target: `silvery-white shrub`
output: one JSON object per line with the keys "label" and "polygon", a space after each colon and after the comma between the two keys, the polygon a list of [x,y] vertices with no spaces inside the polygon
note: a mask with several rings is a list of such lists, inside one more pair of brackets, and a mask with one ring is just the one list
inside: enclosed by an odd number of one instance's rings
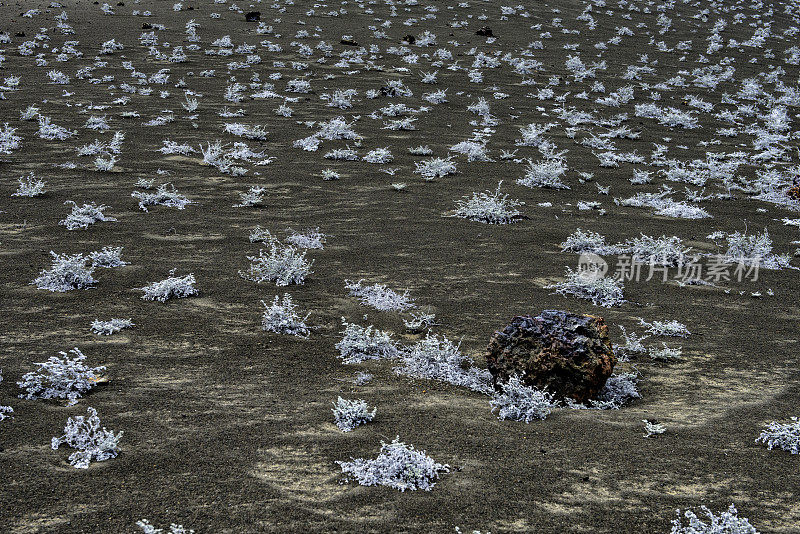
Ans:
{"label": "silvery-white shrub", "polygon": [[[20,112],[20,120],[25,121],[33,121],[38,117],[40,109],[33,105],[29,105],[26,109]],[[8,126],[6,122],[6,127]]]}
{"label": "silvery-white shrub", "polygon": [[452,216],[490,224],[510,224],[520,219],[521,215],[517,207],[524,204],[524,202],[507,198],[508,194],[500,195],[501,180],[495,191],[489,191],[478,193],[473,193],[472,197],[466,196],[456,202],[456,209]]}
{"label": "silvery-white shrub", "polygon": [[641,421],[645,424],[645,432],[644,437],[647,438],[655,437],[666,432],[666,426],[662,424],[649,421],[645,419]]}
{"label": "silvery-white shrub", "polygon": [[388,358],[396,358],[400,353],[388,333],[377,329],[371,325],[364,327],[351,323],[347,323],[343,317],[342,322],[344,329],[342,333],[343,337],[335,346],[340,352],[339,356],[345,364],[359,363],[366,360]]}
{"label": "silvery-white shrub", "polygon": [[523,384],[517,376],[513,376],[501,386],[501,392],[495,392],[491,401],[492,412],[498,411],[498,419],[503,420],[507,419],[529,423],[535,419],[545,419],[551,412],[552,408],[556,406],[551,394]]}
{"label": "silvery-white shrub", "polygon": [[147,206],[160,205],[171,207],[175,207],[179,209],[184,209],[186,205],[196,203],[183,195],[178,193],[174,186],[170,183],[159,184],[155,192],[143,192],[135,191],[130,195],[139,201],[139,208],[147,212]]}
{"label": "silvery-white shrub", "polygon": [[793,454],[800,454],[800,418],[796,417],[792,417],[790,423],[780,423],[776,421],[770,422],[755,441],[765,443],[769,450],[780,449],[791,452]]}
{"label": "silvery-white shrub", "polygon": [[142,299],[152,301],[156,300],[163,302],[171,298],[184,298],[198,294],[200,292],[194,286],[196,280],[193,274],[178,277],[174,276],[176,269],[172,269],[168,278],[157,282],[153,282],[138,289],[144,292]]}
{"label": "silvery-white shrub", "polygon": [[50,269],[43,270],[31,283],[36,285],[38,289],[45,289],[56,292],[63,292],[71,290],[88,288],[97,281],[92,277],[95,267],[87,264],[87,258],[82,254],[69,255],[65,254],[60,255],[50,250],[53,261]]}
{"label": "silvery-white shrub", "polygon": [[409,153],[413,155],[425,156],[433,154],[433,150],[429,146],[425,145],[419,145],[421,146],[413,147],[409,148]]}
{"label": "silvery-white shrub", "polygon": [[605,307],[617,306],[625,302],[623,295],[623,284],[619,281],[609,277],[600,276],[600,272],[582,270],[574,271],[567,266],[565,281],[545,287],[549,289],[555,289],[557,293],[564,295],[572,295],[576,297],[591,300],[593,304]]}
{"label": "silvery-white shrub", "polygon": [[122,246],[116,247],[105,246],[101,251],[94,251],[89,254],[89,258],[93,267],[110,268],[118,267],[128,265],[129,263],[122,260],[121,255],[123,248]]}
{"label": "silvery-white shrub", "polygon": [[557,189],[571,189],[560,180],[567,170],[566,163],[561,159],[549,159],[534,163],[529,160],[527,169],[524,177],[517,180],[518,184],[528,187],[539,187]]}
{"label": "silvery-white shrub", "polygon": [[383,148],[377,148],[367,153],[362,159],[367,162],[377,164],[383,164],[392,162],[394,158],[387,146]]}
{"label": "silvery-white shrub", "polygon": [[17,191],[10,196],[34,197],[46,194],[45,188],[46,182],[36,178],[32,171],[27,177],[22,177],[18,179],[19,185]]}
{"label": "silvery-white shrub", "polygon": [[385,285],[376,283],[370,286],[361,285],[363,280],[356,282],[345,280],[345,286],[349,291],[350,295],[358,297],[363,305],[370,306],[381,311],[404,311],[411,308],[417,307],[408,296],[407,290],[400,294],[390,289]]}
{"label": "silvery-white shrub", "polygon": [[99,171],[105,172],[109,172],[113,170],[113,168],[117,161],[117,158],[112,155],[107,157],[98,156],[94,162],[95,168]]}
{"label": "silvery-white shrub", "polygon": [[437,463],[423,451],[416,451],[413,446],[401,442],[398,436],[390,443],[381,442],[381,449],[376,459],[368,459],[358,458],[351,461],[337,461],[346,477],[346,481],[352,478],[361,485],[367,486],[378,485],[387,486],[401,491],[421,489],[427,491],[432,490],[441,473],[447,473],[450,469],[449,465]]}
{"label": "silvery-white shrub", "polygon": [[446,95],[446,89],[442,90],[438,90],[430,93],[424,93],[422,96],[423,99],[433,104],[440,104],[448,102]]}
{"label": "silvery-white shrub", "polygon": [[402,365],[394,369],[395,373],[409,376],[443,381],[455,385],[468,388],[477,392],[488,394],[492,393],[491,376],[488,370],[474,367],[471,359],[461,354],[459,345],[455,345],[443,335],[441,339],[435,335],[427,334],[425,338],[407,349],[401,352]]}
{"label": "silvery-white shrub", "polygon": [[676,236],[669,237],[662,235],[661,237],[655,238],[641,234],[640,237],[628,240],[623,246],[624,251],[630,253],[634,261],[649,264],[654,264],[668,266],[675,266],[681,264],[685,256],[691,249],[683,246],[681,239]]}
{"label": "silvery-white shrub", "polygon": [[98,335],[111,335],[123,329],[135,326],[131,319],[113,318],[107,321],[94,320],[91,325],[92,332]]}
{"label": "silvery-white shrub", "polygon": [[293,148],[300,148],[306,151],[317,151],[321,143],[321,141],[317,135],[313,133],[313,135],[300,139],[293,141]]}
{"label": "silvery-white shrub", "polygon": [[416,313],[411,311],[411,319],[402,319],[405,326],[411,333],[418,333],[430,328],[438,324],[435,321],[435,315],[433,314],[422,312]]}
{"label": "silvery-white shrub", "polygon": [[355,161],[359,159],[357,151],[353,149],[349,148],[341,148],[339,149],[335,149],[328,152],[323,156],[326,159],[341,161]]}
{"label": "silvery-white shrub", "polygon": [[564,241],[560,245],[562,252],[566,251],[580,253],[591,253],[601,255],[619,254],[621,250],[619,246],[606,244],[605,237],[598,233],[590,231],[584,231],[579,228]]}
{"label": "silvery-white shrub", "polygon": [[279,303],[279,296],[275,296],[271,305],[261,301],[265,308],[262,318],[262,329],[268,331],[284,334],[292,335],[305,338],[309,336],[310,332],[309,327],[305,324],[305,320],[309,317],[310,313],[308,313],[302,318],[297,312],[296,307],[292,300],[291,295],[285,293],[282,300]]}
{"label": "silvery-white shrub", "polygon": [[738,232],[728,234],[726,238],[728,246],[725,256],[727,259],[747,265],[757,265],[764,268],[771,269],[778,269],[789,266],[789,256],[778,256],[772,253],[772,241],[766,228],[762,234],[748,235]]}
{"label": "silvery-white shrub", "polygon": [[626,330],[621,324],[619,327],[622,331],[623,338],[625,342],[624,344],[619,344],[615,346],[615,351],[620,361],[627,361],[630,355],[637,354],[647,354],[647,349],[642,342],[650,336],[639,336],[633,332],[629,333]]}
{"label": "silvery-white shrub", "polygon": [[106,370],[105,366],[90,368],[85,365],[85,355],[77,348],[73,348],[68,352],[75,357],[70,357],[68,353],[60,351],[60,356],[52,356],[45,362],[35,363],[39,368],[35,371],[29,372],[23,375],[21,381],[17,382],[18,386],[26,392],[20,395],[18,397],[30,400],[41,399],[67,399],[67,406],[73,406],[81,396],[95,386],[102,370]]}
{"label": "silvery-white shrub", "polygon": [[324,169],[321,171],[321,175],[324,181],[325,180],[339,180],[341,175],[337,172],[331,169]]}
{"label": "silvery-white shrub", "polygon": [[685,325],[675,320],[665,321],[654,321],[649,323],[640,318],[638,323],[647,328],[647,333],[652,335],[659,336],[686,337],[691,334]]}
{"label": "silvery-white shrub", "polygon": [[682,515],[687,521],[687,525],[683,523],[680,510],[675,511],[680,517],[672,521],[672,529],[669,534],[760,534],[750,523],[748,519],[738,517],[738,511],[732,503],[727,510],[715,515],[708,507],[702,505],[700,509],[708,522],[701,520],[692,510],[686,510]]}
{"label": "silvery-white shrub", "polygon": [[466,140],[453,145],[449,150],[467,156],[467,161],[472,162],[476,161],[487,162],[493,161],[488,155],[488,151],[484,142],[472,140]]}
{"label": "silvery-white shrub", "polygon": [[[7,418],[12,418],[13,407],[0,405],[0,423]],[[0,369],[0,384],[3,380],[2,373],[2,369]]]}
{"label": "silvery-white shrub", "polygon": [[259,186],[253,186],[246,192],[240,192],[240,203],[232,206],[235,207],[253,207],[262,205],[264,201],[263,195],[267,189]]}
{"label": "silvery-white shrub", "polygon": [[8,123],[4,123],[3,127],[0,127],[0,153],[9,154],[13,151],[22,147],[22,137],[14,134],[17,129],[10,127]]}
{"label": "silvery-white shrub", "polygon": [[77,450],[69,455],[69,462],[74,468],[87,469],[92,460],[100,462],[118,456],[118,444],[124,432],[115,433],[100,426],[100,420],[95,409],[90,406],[87,410],[88,416],[76,416],[68,418],[64,433],[61,437],[53,437],[51,441],[51,448],[56,451],[62,443]]}
{"label": "silvery-white shrub", "polygon": [[648,350],[648,353],[653,360],[664,361],[670,361],[677,360],[682,358],[682,347],[671,348],[662,342],[662,347],[650,346]]}
{"label": "silvery-white shrub", "polygon": [[39,115],[38,118],[38,134],[40,138],[48,140],[64,140],[76,134],[76,131],[72,131],[66,128],[53,124],[50,117]]}
{"label": "silvery-white shrub", "polygon": [[307,249],[323,249],[326,241],[326,235],[320,232],[318,228],[308,229],[302,231],[288,230],[289,234],[285,240],[296,247]]}
{"label": "silvery-white shrub", "polygon": [[292,284],[303,284],[305,279],[312,271],[310,270],[313,263],[306,258],[306,251],[301,251],[292,245],[284,245],[267,231],[265,239],[270,248],[269,252],[260,249],[258,256],[246,256],[252,262],[247,271],[239,271],[240,276],[249,280],[259,283],[266,281],[275,281],[276,285],[280,287]]}
{"label": "silvery-white shrub", "polygon": [[[142,519],[135,524],[142,530],[144,534],[160,534],[164,532],[164,529],[155,528],[147,519]],[[172,523],[167,534],[193,534],[195,531],[184,527],[180,525]],[[177,6],[181,4],[174,4]]]}
{"label": "silvery-white shrub", "polygon": [[456,166],[449,157],[447,158],[434,158],[420,162],[415,162],[416,171],[413,171],[417,174],[421,174],[424,179],[429,180],[456,173]]}
{"label": "silvery-white shrub", "polygon": [[252,126],[239,123],[226,123],[224,127],[224,131],[233,135],[253,140],[265,141],[267,138],[268,133],[263,126],[257,125]]}
{"label": "silvery-white shrub", "polygon": [[188,144],[180,144],[171,140],[167,139],[162,141],[164,146],[158,150],[160,152],[166,155],[173,154],[188,155],[197,151]]}
{"label": "silvery-white shrub", "polygon": [[117,219],[103,214],[103,210],[109,207],[105,205],[98,206],[93,202],[79,207],[74,201],[66,201],[65,204],[72,204],[72,211],[67,217],[59,222],[59,224],[65,226],[67,230],[86,229],[90,225],[100,221],[116,221]]}
{"label": "silvery-white shrub", "polygon": [[335,423],[339,429],[345,432],[351,431],[358,426],[369,422],[373,420],[377,411],[376,407],[370,412],[366,402],[362,399],[352,400],[348,400],[338,397],[337,401],[333,403],[332,411],[334,416]]}
{"label": "silvery-white shrub", "polygon": [[319,123],[320,130],[316,135],[321,138],[327,140],[338,140],[342,139],[351,140],[359,139],[361,137],[352,129],[353,123],[348,123],[344,117],[340,116],[327,121],[323,121]]}
{"label": "silvery-white shrub", "polygon": [[351,381],[356,385],[364,385],[370,382],[374,377],[372,374],[364,371],[357,371],[355,378]]}
{"label": "silvery-white shrub", "polygon": [[589,402],[594,407],[602,409],[618,409],[633,400],[642,397],[637,387],[638,377],[637,373],[628,372],[626,373],[612,374],[608,379],[598,395],[598,399]]}

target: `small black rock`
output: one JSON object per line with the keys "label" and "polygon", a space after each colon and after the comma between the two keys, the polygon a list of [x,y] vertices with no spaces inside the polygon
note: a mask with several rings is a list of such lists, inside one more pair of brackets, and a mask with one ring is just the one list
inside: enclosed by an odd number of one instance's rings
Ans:
{"label": "small black rock", "polygon": [[414,36],[409,34],[410,35],[406,35],[403,39],[403,41],[409,44],[414,44],[416,40]]}
{"label": "small black rock", "polygon": [[261,15],[260,11],[252,11],[254,12],[249,12],[245,14],[245,20],[248,22],[256,22],[260,21],[260,17]]}
{"label": "small black rock", "polygon": [[476,35],[480,36],[489,37],[493,37],[493,33],[491,28],[488,26],[483,26],[485,27],[481,27],[477,32],[476,30]]}

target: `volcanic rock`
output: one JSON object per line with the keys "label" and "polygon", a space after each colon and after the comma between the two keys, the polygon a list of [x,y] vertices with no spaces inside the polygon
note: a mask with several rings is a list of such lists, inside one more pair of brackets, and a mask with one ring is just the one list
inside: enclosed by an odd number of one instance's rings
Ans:
{"label": "volcanic rock", "polygon": [[558,310],[545,310],[538,316],[517,316],[503,329],[495,332],[489,342],[486,357],[494,386],[497,390],[515,374],[525,385],[549,391],[557,399],[569,398],[581,403],[596,397],[613,371],[616,360],[608,335],[608,329],[601,317],[589,315],[580,315]]}

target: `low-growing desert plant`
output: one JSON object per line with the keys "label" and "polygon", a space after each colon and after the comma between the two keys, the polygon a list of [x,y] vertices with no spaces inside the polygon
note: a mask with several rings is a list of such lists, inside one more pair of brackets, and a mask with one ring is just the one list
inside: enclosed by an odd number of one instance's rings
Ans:
{"label": "low-growing desert plant", "polygon": [[93,202],[79,207],[74,201],[66,201],[65,204],[72,204],[72,211],[67,217],[58,223],[64,226],[69,230],[84,229],[98,221],[115,221],[118,219],[104,215],[103,210],[109,207],[105,205],[98,206]]}
{"label": "low-growing desert plant", "polygon": [[345,364],[359,363],[366,360],[397,357],[399,352],[394,342],[389,334],[375,328],[371,325],[364,327],[348,322],[342,317],[342,322],[344,329],[342,339],[335,346],[340,352],[340,357]]}
{"label": "low-growing desert plant", "polygon": [[38,289],[45,289],[55,292],[63,292],[75,289],[85,289],[97,282],[92,276],[95,267],[87,264],[87,258],[82,254],[69,255],[65,254],[60,255],[50,250],[53,260],[51,268],[43,270],[31,283],[36,285]]}
{"label": "low-growing desert plant", "polygon": [[432,180],[436,178],[452,174],[456,172],[456,166],[449,157],[447,158],[434,158],[420,162],[415,162],[416,169],[414,172],[421,175],[426,180]]}
{"label": "low-growing desert plant", "polygon": [[94,251],[89,254],[89,258],[93,267],[110,268],[118,267],[128,265],[121,257],[123,247],[115,247],[105,246],[101,251]]}
{"label": "low-growing desert plant", "polygon": [[253,207],[262,205],[264,201],[263,196],[266,190],[265,188],[258,186],[252,186],[248,191],[239,193],[240,197],[240,202],[232,207]]}
{"label": "low-growing desert plant", "polygon": [[545,287],[549,289],[555,289],[557,293],[564,295],[571,295],[592,301],[596,305],[604,307],[611,307],[621,305],[625,300],[623,296],[623,284],[619,281],[609,277],[600,276],[599,272],[591,271],[574,271],[567,266],[565,281]]}
{"label": "low-growing desert plant", "polygon": [[[0,405],[0,422],[8,418],[12,417],[13,407]],[[3,380],[2,373],[2,369],[0,369],[0,384]]]}
{"label": "low-growing desert plant", "polygon": [[630,253],[634,261],[649,264],[669,266],[676,266],[683,262],[684,257],[691,250],[682,245],[682,240],[676,236],[669,237],[662,235],[661,237],[655,238],[642,234],[640,237],[628,240],[622,247],[626,252]]}
{"label": "low-growing desert plant", "polygon": [[349,291],[350,295],[358,297],[363,305],[369,306],[381,311],[404,311],[408,309],[417,307],[409,297],[407,290],[400,294],[390,289],[385,285],[376,283],[370,286],[361,285],[363,280],[356,282],[345,280],[345,286]]}
{"label": "low-growing desert plant", "polygon": [[[140,528],[144,534],[160,534],[164,532],[164,529],[155,528],[147,519],[142,519],[136,523],[136,526]],[[195,531],[184,527],[180,525],[172,523],[169,528],[168,534],[193,534]]]}
{"label": "low-growing desert plant", "polygon": [[778,269],[788,267],[790,261],[788,256],[779,256],[772,253],[772,241],[766,228],[762,234],[748,235],[739,232],[735,232],[726,236],[727,243],[728,247],[724,255],[727,260],[744,264],[745,265],[756,265],[768,269]]}
{"label": "low-growing desert plant", "polygon": [[536,163],[530,162],[530,160],[524,177],[517,180],[518,184],[528,187],[538,187],[556,189],[571,189],[566,185],[561,180],[567,169],[566,162],[562,159],[547,159]]}
{"label": "low-growing desert plant", "polygon": [[525,202],[509,199],[507,194],[500,195],[500,187],[503,181],[500,181],[495,191],[488,191],[480,193],[473,193],[471,197],[466,196],[456,202],[456,209],[452,216],[492,224],[509,224],[517,221],[523,217],[516,208]]}
{"label": "low-growing desert plant", "polygon": [[307,249],[323,249],[327,236],[318,230],[320,229],[318,228],[307,229],[302,231],[288,230],[289,234],[285,240],[296,247]]}
{"label": "low-growing desert plant", "polygon": [[647,328],[647,333],[652,335],[659,336],[686,337],[690,335],[691,333],[685,325],[675,320],[665,321],[654,321],[649,323],[640,318],[639,321],[641,325]]}
{"label": "low-growing desert plant", "polygon": [[30,400],[41,399],[66,399],[68,406],[76,404],[81,396],[96,385],[101,373],[107,368],[103,366],[92,368],[86,366],[84,362],[86,357],[77,347],[68,351],[75,356],[71,358],[67,352],[59,351],[60,356],[52,356],[45,362],[35,363],[39,368],[23,375],[21,380],[17,382],[18,386],[26,392],[18,397]]}
{"label": "low-growing desert plant", "polygon": [[194,286],[196,280],[193,274],[178,277],[174,276],[176,269],[171,269],[169,277],[163,280],[151,283],[138,289],[144,292],[142,299],[151,301],[156,300],[163,302],[171,298],[182,298],[197,295],[199,291]]}
{"label": "low-growing desert plant", "polygon": [[[732,503],[727,510],[715,515],[708,507],[703,505],[700,509],[709,522],[702,521],[692,510],[686,510],[682,515],[680,510],[675,511],[680,517],[672,521],[672,529],[669,534],[760,534],[750,523],[748,519],[738,517],[738,511]],[[684,525],[681,516],[686,519],[688,524]]]}
{"label": "low-growing desert plant", "polygon": [[270,331],[282,334],[286,334],[304,338],[309,336],[310,332],[309,327],[305,324],[305,320],[309,317],[310,313],[308,313],[302,318],[297,312],[296,307],[292,300],[291,295],[285,293],[279,303],[279,296],[276,295],[270,305],[261,300],[265,308],[262,318],[262,329],[266,331]]}
{"label": "low-growing desert plant", "polygon": [[36,178],[32,171],[27,177],[22,177],[18,179],[19,185],[17,191],[10,196],[34,197],[43,195],[46,193],[45,188],[46,182],[43,181]]}
{"label": "low-growing desert plant", "polygon": [[95,409],[90,406],[87,410],[88,416],[76,416],[68,418],[62,437],[53,437],[51,441],[51,448],[56,451],[62,443],[78,450],[69,455],[69,462],[74,468],[87,469],[92,460],[99,462],[116,457],[119,453],[118,444],[124,432],[115,433],[100,427],[100,420]]}
{"label": "low-growing desert plant", "polygon": [[294,284],[303,284],[310,271],[313,261],[306,260],[306,252],[298,250],[295,246],[281,244],[276,238],[267,232],[265,239],[270,248],[269,252],[260,249],[258,256],[246,256],[252,263],[247,271],[239,271],[240,276],[249,280],[259,283],[266,281],[274,281],[278,287]]}
{"label": "low-growing desert plant", "polygon": [[375,408],[370,412],[366,402],[362,399],[354,400],[348,400],[338,397],[337,401],[333,403],[334,406],[332,410],[336,426],[344,432],[350,432],[358,426],[372,421],[376,415],[377,409]]}
{"label": "low-growing desert plant", "polygon": [[412,491],[421,489],[427,491],[432,490],[440,474],[449,472],[449,465],[437,463],[423,451],[416,451],[413,446],[401,442],[398,436],[390,443],[381,442],[381,448],[378,456],[374,459],[357,458],[350,461],[337,461],[346,477],[345,481],[352,479],[364,486],[381,485],[404,491],[408,490]]}
{"label": "low-growing desert plant", "polygon": [[579,228],[563,242],[560,245],[562,252],[566,251],[580,253],[591,253],[601,255],[606,255],[617,254],[621,252],[620,246],[615,245],[606,244],[605,237],[598,233],[590,231],[585,232]]}
{"label": "low-growing desert plant", "polygon": [[644,437],[647,438],[655,437],[666,432],[666,427],[662,424],[650,421],[645,419],[641,421],[645,424],[645,432]]}
{"label": "low-growing desert plant", "polygon": [[601,409],[618,409],[635,399],[641,398],[637,385],[639,377],[638,373],[630,372],[618,373],[612,374],[607,380],[604,386],[601,390],[596,400],[590,400],[590,407]]}
{"label": "low-growing desert plant", "polygon": [[670,361],[677,360],[682,358],[682,347],[671,348],[662,342],[662,347],[650,346],[648,350],[648,353],[653,360],[662,361]]}
{"label": "low-growing desert plant", "polygon": [[91,325],[92,332],[98,335],[111,335],[123,329],[135,326],[131,319],[113,318],[107,321],[94,320]]}
{"label": "low-growing desert plant", "polygon": [[135,191],[130,195],[139,201],[139,208],[147,213],[147,206],[160,205],[184,209],[186,205],[196,203],[178,192],[170,182],[158,185],[156,192],[143,192]]}
{"label": "low-growing desert plant", "polygon": [[488,370],[474,367],[471,359],[461,354],[459,345],[455,345],[443,335],[441,339],[435,335],[428,335],[423,339],[401,353],[402,365],[394,369],[396,373],[414,377],[439,380],[470,389],[477,392],[488,394],[492,393],[491,376]]}
{"label": "low-growing desert plant", "polygon": [[411,319],[403,319],[404,326],[412,333],[419,333],[438,324],[435,321],[435,315],[430,313],[420,312],[419,313],[411,312]]}
{"label": "low-growing desert plant", "polygon": [[615,352],[620,360],[621,361],[627,361],[631,355],[647,354],[647,349],[643,342],[643,341],[650,336],[639,336],[633,332],[629,333],[626,330],[623,325],[619,325],[625,342],[624,344],[617,344],[615,347]]}
{"label": "low-growing desert plant", "polygon": [[498,419],[521,421],[528,423],[535,419],[545,419],[557,404],[550,393],[524,385],[517,376],[512,376],[506,383],[501,384],[501,391],[494,394],[490,402],[492,412],[497,411]]}
{"label": "low-growing desert plant", "polygon": [[769,450],[780,449],[791,452],[793,454],[800,454],[800,418],[796,417],[792,417],[790,423],[780,423],[776,421],[770,422],[755,441],[765,443]]}

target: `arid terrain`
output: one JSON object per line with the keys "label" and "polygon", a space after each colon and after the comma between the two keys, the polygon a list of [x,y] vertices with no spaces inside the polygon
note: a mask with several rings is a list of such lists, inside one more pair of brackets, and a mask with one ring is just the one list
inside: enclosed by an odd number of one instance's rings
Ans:
{"label": "arid terrain", "polygon": [[[131,533],[178,524],[199,533],[302,532],[410,532],[669,533],[686,510],[723,512],[732,504],[759,532],[800,533],[800,455],[755,441],[768,424],[800,415],[798,268],[800,180],[800,6],[796,2],[545,0],[521,4],[474,0],[290,1],[253,3],[221,0],[70,2],[0,2],[0,243],[0,405],[14,409],[0,416],[0,533]],[[451,381],[398,373],[398,355],[345,364],[340,348],[346,323],[385,331],[400,354],[433,335],[445,336],[484,377],[487,342],[514,317],[552,309],[603,316],[618,359],[614,373],[631,377],[639,396],[598,410],[553,406],[546,418],[500,420],[487,394]],[[672,263],[666,280],[645,260],[641,277],[621,280],[622,298],[603,307],[566,286],[582,252],[599,253],[608,264],[607,282],[643,235],[708,263],[720,257],[732,265],[728,274],[686,283]],[[428,491],[362,485],[345,477],[338,461],[371,457],[396,437],[449,467]],[[77,347],[87,367],[106,366],[72,405],[63,398],[26,398],[18,382],[49,358]],[[51,448],[70,417],[85,415],[92,406],[108,431],[123,432],[114,457],[75,468],[67,445]],[[122,247],[122,267],[87,266],[96,282],[66,291],[44,287],[36,278],[60,255],[88,255],[105,247]],[[255,282],[250,259],[271,248],[313,263],[298,283]],[[264,305],[288,293],[309,328],[303,337],[264,329]],[[345,285],[361,280],[405,295],[414,308],[383,311],[364,304]],[[345,433],[336,426],[331,408],[338,397],[364,400],[378,411],[372,421]],[[144,300],[142,288],[153,282],[193,274],[196,294],[164,301]],[[187,205],[138,205],[142,198],[168,182]],[[70,201],[100,208],[103,214],[70,230]],[[479,193],[502,212],[499,219],[459,208]],[[115,318],[130,319],[134,326],[101,336],[90,325]],[[291,246],[286,237],[321,232],[323,248]],[[671,320],[691,333],[671,338],[647,327]],[[578,229],[595,234],[583,250],[563,245]],[[408,329],[411,312],[436,315],[428,328]],[[662,430],[645,438],[645,419]],[[602,253],[598,239],[620,247]],[[745,262],[750,276],[735,276]]]}

